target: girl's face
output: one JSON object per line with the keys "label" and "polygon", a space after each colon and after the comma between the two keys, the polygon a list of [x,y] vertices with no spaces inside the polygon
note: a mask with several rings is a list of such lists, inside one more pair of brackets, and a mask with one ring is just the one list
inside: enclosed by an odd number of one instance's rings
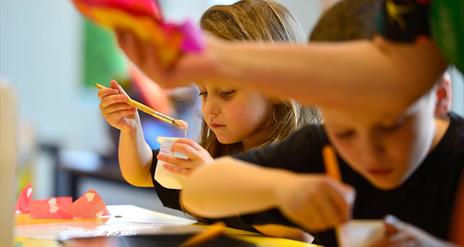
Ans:
{"label": "girl's face", "polygon": [[202,97],[202,113],[205,121],[209,127],[215,134],[219,142],[223,144],[230,144],[239,142],[243,142],[245,148],[249,144],[255,143],[259,137],[258,133],[267,121],[272,109],[272,104],[269,99],[259,93],[243,89],[237,89],[229,87],[220,87],[205,85],[198,83],[201,99]]}

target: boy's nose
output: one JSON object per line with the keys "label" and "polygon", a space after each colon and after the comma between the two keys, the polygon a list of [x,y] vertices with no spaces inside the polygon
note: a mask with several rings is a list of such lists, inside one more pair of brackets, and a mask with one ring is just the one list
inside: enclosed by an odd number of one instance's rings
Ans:
{"label": "boy's nose", "polygon": [[374,158],[379,157],[385,153],[385,148],[382,141],[377,133],[367,133],[366,134],[362,136],[363,142],[362,140],[363,146],[362,144],[365,153],[369,156],[372,156],[371,160],[372,159],[376,159]]}

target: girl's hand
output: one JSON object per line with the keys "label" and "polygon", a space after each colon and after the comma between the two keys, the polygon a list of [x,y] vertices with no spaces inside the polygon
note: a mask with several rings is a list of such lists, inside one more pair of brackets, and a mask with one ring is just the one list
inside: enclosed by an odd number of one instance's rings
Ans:
{"label": "girl's hand", "polygon": [[324,175],[295,175],[293,174],[286,179],[281,179],[275,188],[278,207],[289,219],[311,232],[327,230],[347,221],[351,218],[351,211],[355,193],[353,189],[332,179]]}
{"label": "girl's hand", "polygon": [[392,215],[388,215],[385,219],[386,235],[382,238],[375,242],[371,247],[453,247],[451,246],[457,247],[457,245],[445,242],[414,226],[407,223],[401,221]]}
{"label": "girl's hand", "polygon": [[175,141],[171,148],[171,152],[178,152],[183,154],[189,158],[187,159],[183,159],[161,153],[156,157],[160,160],[169,163],[164,165],[164,168],[172,172],[184,175],[188,175],[195,169],[203,165],[209,164],[213,162],[214,160],[208,152],[207,150],[206,150],[196,142],[190,139],[180,139]]}
{"label": "girl's hand", "polygon": [[132,131],[137,128],[139,122],[140,122],[138,114],[136,108],[127,103],[129,97],[116,81],[112,80],[110,83],[110,88],[100,89],[98,92],[98,96],[101,100],[100,106],[100,110],[103,116],[108,123],[112,126],[122,131],[123,132],[128,131]]}

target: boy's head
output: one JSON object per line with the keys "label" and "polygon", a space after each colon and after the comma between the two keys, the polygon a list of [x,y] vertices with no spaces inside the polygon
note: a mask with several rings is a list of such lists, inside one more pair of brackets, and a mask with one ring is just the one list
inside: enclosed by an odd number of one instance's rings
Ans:
{"label": "boy's head", "polygon": [[[325,129],[331,141],[341,155],[350,165],[356,171],[377,187],[383,189],[393,189],[402,184],[416,169],[424,159],[432,147],[438,140],[434,117],[435,99],[434,89],[419,99],[400,114],[368,113],[362,109],[355,113],[348,114],[341,111],[336,111],[328,109],[322,109],[325,125]],[[343,41],[359,39],[372,39],[376,32],[375,22],[381,7],[382,0],[342,0],[324,14],[316,25],[311,36],[311,41]],[[374,84],[376,78],[372,78]],[[369,114],[369,118],[364,117]]]}
{"label": "boy's head", "polygon": [[382,7],[383,0],[341,0],[333,6],[325,11],[319,19],[310,35],[310,41],[321,41],[325,42],[354,40],[367,39],[372,39],[377,32],[377,20]]}

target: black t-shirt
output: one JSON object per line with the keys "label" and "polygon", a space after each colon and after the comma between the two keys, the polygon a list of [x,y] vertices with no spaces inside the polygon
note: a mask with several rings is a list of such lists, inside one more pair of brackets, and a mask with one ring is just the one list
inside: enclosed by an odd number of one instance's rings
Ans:
{"label": "black t-shirt", "polygon": [[[460,180],[464,164],[464,119],[455,114],[451,113],[449,127],[439,144],[432,150],[417,169],[406,182],[396,189],[386,191],[378,189],[357,173],[339,156],[337,157],[343,181],[356,189],[356,198],[353,210],[353,219],[381,219],[388,214],[394,215],[403,221],[410,223],[442,239],[448,239],[449,230],[457,188]],[[322,147],[329,143],[322,126],[306,126],[282,142],[250,152],[234,155],[235,158],[266,167],[281,168],[301,173],[324,173]],[[278,210],[271,210],[266,212],[244,216],[250,224],[259,224],[274,223],[289,224],[288,220],[283,217]],[[335,238],[332,231],[321,233],[315,233],[317,243],[328,246],[335,246]]]}
{"label": "black t-shirt", "polygon": [[158,196],[163,205],[163,206],[174,209],[178,210],[182,210],[179,199],[180,197],[180,190],[174,189],[169,189],[164,187],[156,181],[154,177],[156,169],[157,161],[158,161],[156,157],[159,153],[159,149],[155,149],[157,150],[152,150],[153,152],[153,156],[152,163],[150,171],[151,173],[151,177],[154,187],[155,192]]}
{"label": "black t-shirt", "polygon": [[[404,221],[421,228],[442,239],[448,239],[450,220],[458,184],[464,164],[464,120],[451,112],[449,128],[440,142],[419,167],[403,185],[394,190],[386,191],[375,188],[361,176],[352,170],[343,159],[337,157],[344,182],[353,186],[356,190],[356,199],[352,215],[356,219],[381,219],[388,214],[392,214]],[[322,147],[330,142],[321,126],[306,126],[282,142],[259,149],[236,155],[234,157],[260,166],[285,169],[301,173],[324,173],[323,159],[321,153]],[[275,223],[295,226],[276,209],[272,209],[264,212],[225,219],[227,226],[253,231],[252,225]],[[151,170],[154,189],[164,206],[182,211],[179,201],[180,190],[163,188],[154,178],[158,151],[154,149]],[[315,233],[316,243],[322,244],[326,246],[336,246],[335,237],[333,231]]]}

